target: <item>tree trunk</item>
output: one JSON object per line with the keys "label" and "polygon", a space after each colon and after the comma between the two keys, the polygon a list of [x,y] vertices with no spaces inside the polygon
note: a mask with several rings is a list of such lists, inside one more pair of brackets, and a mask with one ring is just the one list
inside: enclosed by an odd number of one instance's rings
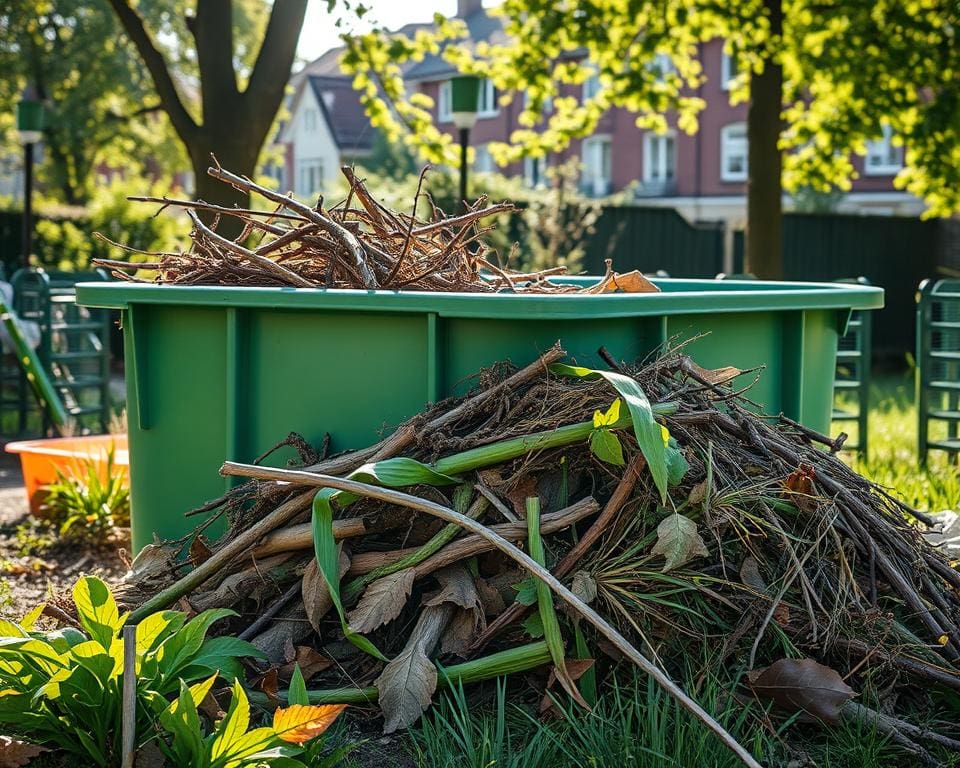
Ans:
{"label": "tree trunk", "polygon": [[[247,137],[249,131],[240,130],[229,140],[200,140],[190,147],[191,161],[195,182],[194,198],[209,203],[225,206],[247,208],[250,204],[249,195],[209,176],[206,170],[215,164],[212,155],[225,168],[235,173],[253,178],[255,174],[257,154],[250,151],[250,147],[258,146],[257,137]],[[242,225],[238,219],[228,216],[221,216],[216,230],[225,237],[234,237],[240,233]],[[197,212],[205,222],[210,223],[216,217],[203,212]]]}
{"label": "tree trunk", "polygon": [[[748,161],[746,256],[745,270],[762,279],[783,279],[782,240],[782,155],[778,145],[782,124],[781,118],[783,73],[781,64],[767,57],[762,74],[753,76],[751,82],[751,96],[747,119]],[[782,31],[782,0],[765,0],[764,5],[769,15],[772,35],[779,37]],[[771,52],[778,48],[775,42],[770,47]]]}

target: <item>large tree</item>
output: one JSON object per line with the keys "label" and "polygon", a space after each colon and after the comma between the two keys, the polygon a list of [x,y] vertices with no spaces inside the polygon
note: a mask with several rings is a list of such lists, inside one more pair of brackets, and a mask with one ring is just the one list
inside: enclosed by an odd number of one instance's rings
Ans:
{"label": "large tree", "polygon": [[[955,0],[575,0],[505,0],[496,11],[503,19],[506,34],[500,42],[471,44],[462,23],[439,20],[437,31],[408,38],[379,31],[349,39],[344,65],[358,76],[369,115],[393,137],[403,133],[434,161],[456,162],[450,137],[432,125],[429,98],[405,92],[401,63],[439,52],[460,71],[492,78],[506,100],[526,93],[520,128],[511,135],[509,144],[490,148],[500,162],[555,152],[574,139],[591,134],[605,110],[620,106],[634,113],[639,127],[664,131],[670,118],[682,131],[695,132],[704,103],[696,94],[704,79],[699,48],[707,40],[722,38],[739,74],[730,98],[749,103],[747,124],[749,147],[747,267],[761,278],[781,277],[781,191],[848,189],[855,174],[850,153],[865,154],[867,141],[878,138],[887,124],[905,146],[905,166],[895,183],[926,200],[929,215],[950,215],[960,209],[960,7]],[[586,102],[572,96],[576,86],[596,73],[602,87]]]}
{"label": "large tree", "polygon": [[[251,38],[238,45],[235,32],[242,17],[240,0],[198,0],[194,3],[164,3],[153,0],[136,5],[127,0],[109,1],[152,79],[157,96],[188,153],[196,177],[196,196],[210,203],[247,206],[247,196],[207,176],[211,154],[232,171],[252,177],[259,156],[283,100],[305,14],[306,0],[276,0],[268,13],[258,45]],[[187,29],[193,45],[187,45],[183,35],[169,34],[181,27]],[[147,27],[152,23],[159,32],[152,34]]]}
{"label": "large tree", "polygon": [[[30,81],[47,102],[49,115],[44,133],[45,159],[42,170],[47,191],[68,204],[84,204],[91,194],[97,165],[117,159],[118,153],[126,149],[123,166],[143,170],[142,163],[163,136],[163,122],[151,113],[160,106],[152,94],[152,85],[137,66],[132,52],[119,37],[119,27],[109,8],[102,4],[67,0],[53,0],[38,5],[34,0],[10,0],[0,16],[0,70],[5,74],[0,83],[0,104],[4,117],[11,116],[23,86]],[[5,138],[10,146],[16,141],[10,130]],[[130,152],[135,143],[138,151]]]}

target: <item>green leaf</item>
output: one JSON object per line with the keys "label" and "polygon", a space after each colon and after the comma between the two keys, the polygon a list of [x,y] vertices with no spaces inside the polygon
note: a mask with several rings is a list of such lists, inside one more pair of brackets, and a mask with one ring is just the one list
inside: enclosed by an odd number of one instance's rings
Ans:
{"label": "green leaf", "polygon": [[338,552],[333,530],[333,513],[332,500],[339,494],[335,489],[325,488],[318,491],[313,500],[312,524],[315,554],[319,568],[325,579],[332,602],[340,618],[342,630],[347,640],[363,651],[383,661],[389,661],[373,643],[351,629],[348,624],[340,593],[339,562]]}
{"label": "green leaf", "polygon": [[109,651],[112,642],[119,632],[123,624],[115,601],[106,584],[98,578],[90,576],[79,579],[73,589],[73,597],[80,623],[90,636]]}
{"label": "green leaf", "polygon": [[620,398],[616,398],[606,412],[602,413],[598,410],[594,412],[593,419],[594,428],[598,429],[605,426],[611,426],[617,423],[620,418],[620,408],[621,402]]}
{"label": "green leaf", "polygon": [[217,727],[210,754],[214,765],[221,756],[232,755],[233,749],[241,740],[246,733],[250,722],[250,711],[249,702],[240,682],[236,679],[232,691],[232,698],[226,714]]}
{"label": "green leaf", "polygon": [[516,602],[526,606],[533,605],[537,600],[536,578],[530,577],[516,584],[512,585],[517,592],[515,600]]}
{"label": "green leaf", "polygon": [[[176,632],[165,639],[158,648],[158,669],[165,684],[175,681],[181,671],[192,665],[204,642],[206,634],[212,625],[221,619],[238,615],[234,611],[222,608],[207,610],[197,615]],[[160,692],[166,692],[165,686]]]}
{"label": "green leaf", "polygon": [[[581,692],[585,700],[591,707],[595,706],[598,700],[597,688],[596,669],[594,665],[580,676],[578,681]],[[590,652],[584,635],[578,622],[574,627],[576,659],[593,659],[597,657]]]}
{"label": "green leaf", "polygon": [[589,369],[557,363],[550,366],[550,370],[556,374],[584,378],[602,377],[618,392],[627,404],[638,444],[663,502],[666,503],[669,475],[666,447],[661,425],[657,422],[650,403],[638,382],[628,376],[614,372]]}
{"label": "green leaf", "polygon": [[677,447],[676,441],[670,437],[671,443],[667,448],[666,453],[668,472],[668,484],[672,487],[678,485],[683,479],[689,468],[689,465],[682,451]]}
{"label": "green leaf", "polygon": [[[538,613],[542,624],[544,640],[547,644],[554,667],[554,672],[558,681],[571,697],[587,707],[566,667],[564,643],[553,601],[552,591],[546,583],[537,577],[536,582]],[[545,555],[543,541],[540,532],[540,501],[538,497],[526,498],[526,514],[528,529],[528,544],[530,557],[541,565],[545,565]]]}
{"label": "green leaf", "polygon": [[625,463],[621,444],[619,439],[616,434],[608,429],[597,429],[591,434],[590,443],[591,452],[600,460],[617,466],[623,466]]}
{"label": "green leaf", "polygon": [[295,665],[294,671],[289,684],[287,701],[289,705],[300,705],[307,706],[310,704],[304,678],[298,663]]}
{"label": "green leaf", "polygon": [[522,623],[523,628],[527,635],[533,639],[538,639],[544,636],[544,626],[539,611],[535,611],[528,616]]}
{"label": "green leaf", "polygon": [[461,482],[456,478],[437,472],[428,466],[414,459],[406,457],[397,457],[363,465],[349,475],[350,479],[366,482],[370,482],[388,487],[400,487],[418,484],[425,484],[434,486],[455,484]]}

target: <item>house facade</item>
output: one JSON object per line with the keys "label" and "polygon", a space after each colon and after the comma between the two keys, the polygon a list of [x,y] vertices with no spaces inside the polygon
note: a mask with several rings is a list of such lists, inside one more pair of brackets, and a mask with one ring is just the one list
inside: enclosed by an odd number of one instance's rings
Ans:
{"label": "house facade", "polygon": [[[706,81],[697,93],[707,104],[699,116],[700,130],[692,136],[674,129],[662,134],[637,128],[633,114],[619,107],[606,111],[592,136],[574,142],[560,154],[543,159],[531,159],[498,170],[487,147],[490,142],[506,141],[519,124],[522,105],[517,99],[502,105],[492,81],[482,81],[477,123],[470,136],[476,155],[474,170],[520,175],[532,186],[544,184],[546,166],[575,156],[581,160],[581,189],[590,196],[602,196],[627,189],[639,204],[672,207],[690,221],[725,221],[732,227],[742,226],[745,216],[747,164],[746,104],[730,105],[729,88],[736,75],[719,39],[700,45],[699,53]],[[902,166],[903,148],[894,146],[888,132],[869,144],[867,156],[852,158],[859,177],[852,182],[852,190],[831,203],[834,211],[879,215],[918,215],[923,209],[922,201],[893,187],[893,179]],[[432,97],[437,125],[456,139],[457,133],[450,112],[450,79],[457,73],[440,56],[428,56],[404,72],[409,87]],[[486,13],[480,0],[459,0],[457,16],[465,22],[473,41],[488,40],[502,33],[499,21]],[[299,169],[301,150],[298,133],[291,134],[291,164]],[[595,77],[582,84],[582,96],[587,99],[599,85]],[[332,52],[321,59],[326,67],[337,66]],[[795,201],[786,195],[783,202],[787,211],[795,206]],[[328,117],[336,122],[341,117],[328,109]],[[669,61],[656,61],[653,66],[670,67]]]}

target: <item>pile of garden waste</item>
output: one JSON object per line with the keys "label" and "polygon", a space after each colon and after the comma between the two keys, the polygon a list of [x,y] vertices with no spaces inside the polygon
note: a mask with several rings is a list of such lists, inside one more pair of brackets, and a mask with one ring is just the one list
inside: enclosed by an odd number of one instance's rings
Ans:
{"label": "pile of garden waste", "polygon": [[[428,168],[424,168],[410,214],[392,211],[376,200],[350,166],[341,168],[350,187],[346,198],[327,208],[322,197],[312,206],[272,190],[215,165],[207,170],[211,176],[270,205],[268,209],[243,209],[164,197],[133,197],[137,200],[185,209],[192,224],[191,243],[184,252],[147,254],[148,261],[133,262],[97,259],[94,264],[109,268],[118,279],[159,284],[198,285],[271,286],[448,292],[574,293],[583,294],[657,292],[657,287],[636,271],[618,275],[608,262],[605,276],[587,287],[551,280],[568,272],[564,266],[523,273],[506,268],[510,253],[501,258],[482,241],[494,227],[483,223],[493,216],[514,210],[512,203],[489,204],[485,197],[465,206],[466,212],[450,216],[438,208],[423,187]],[[218,224],[226,217],[243,223],[239,233],[230,239],[217,231]],[[422,196],[430,202],[431,215],[426,222],[417,218],[416,209]],[[139,270],[135,276],[127,272],[132,268]],[[213,219],[204,223],[201,214]]]}
{"label": "pile of garden waste", "polygon": [[[896,707],[921,691],[960,692],[960,571],[921,535],[927,517],[849,469],[835,454],[842,444],[783,417],[759,415],[749,396],[756,372],[701,369],[679,346],[640,363],[621,363],[603,349],[604,371],[574,366],[558,345],[523,369],[504,363],[478,373],[470,394],[431,405],[374,446],[330,457],[294,433],[281,444],[296,447],[301,460],[289,468],[226,462],[221,473],[247,480],[194,512],[209,515],[187,540],[151,544],[137,558],[117,593],[134,623],[171,606],[190,615],[219,608],[235,611],[215,628],[251,643],[257,656],[246,659],[245,680],[251,699],[266,707],[284,705],[291,676],[304,676],[312,704],[347,704],[379,710],[386,733],[415,724],[443,688],[535,671],[545,715],[562,700],[589,711],[615,666],[634,663],[718,734],[749,765],[759,764],[671,679],[687,658],[711,658],[704,676],[726,669],[748,670],[731,696],[761,704],[756,727],[774,729],[791,717],[828,728],[851,718],[884,732],[923,764],[936,764],[930,750],[960,749],[948,723],[913,723]],[[857,701],[858,687],[869,679],[891,703],[882,713]],[[228,530],[215,541],[204,533],[218,517]]]}

